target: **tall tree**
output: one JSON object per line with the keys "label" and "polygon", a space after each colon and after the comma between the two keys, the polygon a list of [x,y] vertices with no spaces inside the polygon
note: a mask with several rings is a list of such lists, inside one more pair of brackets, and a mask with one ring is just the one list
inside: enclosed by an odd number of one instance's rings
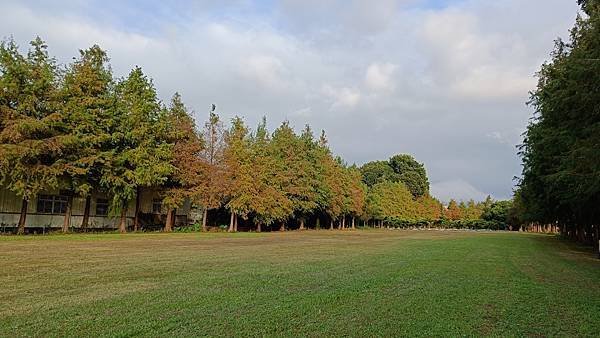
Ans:
{"label": "tall tree", "polygon": [[31,48],[26,56],[20,55],[17,44],[12,40],[3,41],[0,45],[0,122],[0,176],[2,183],[22,198],[22,205],[18,228],[18,233],[24,233],[29,200],[45,189],[58,188],[58,178],[64,171],[64,165],[58,161],[61,156],[64,144],[64,132],[57,108],[57,97],[58,79],[56,61],[48,55],[46,44],[38,36],[31,44]]}
{"label": "tall tree", "polygon": [[405,154],[397,155],[390,157],[389,164],[398,177],[398,180],[404,183],[411,192],[414,197],[420,197],[426,195],[429,191],[429,183],[424,165],[416,161],[411,155]]}
{"label": "tall tree", "polygon": [[[112,195],[111,210],[120,213],[119,231],[127,232],[126,216],[129,202],[135,198],[139,198],[141,187],[157,187],[162,185],[174,171],[172,163],[172,150],[173,144],[167,141],[167,120],[158,100],[154,86],[151,80],[147,78],[139,67],[135,67],[130,73],[128,77],[120,81],[116,87],[117,103],[117,112],[111,138],[114,146],[107,159],[107,163],[103,169],[101,183]],[[136,206],[136,218],[139,211]]]}
{"label": "tall tree", "polygon": [[172,163],[175,169],[165,185],[165,195],[163,203],[167,209],[167,220],[165,226],[165,231],[168,232],[172,231],[175,220],[176,209],[182,207],[186,200],[192,200],[199,190],[202,185],[206,167],[200,156],[204,148],[203,141],[196,129],[195,121],[188,112],[183,102],[179,93],[175,93],[172,98],[170,106],[167,113],[167,119],[169,128],[168,141],[174,144],[173,150]]}
{"label": "tall tree", "polygon": [[523,170],[519,193],[525,220],[547,224],[558,222],[564,235],[588,244],[597,243],[600,254],[600,241],[598,231],[600,217],[600,162],[600,0],[579,0],[585,15],[578,16],[568,42],[556,40],[551,62],[544,63],[539,72],[537,89],[532,93],[530,103],[536,112],[526,132],[520,151],[523,161]]}
{"label": "tall tree", "polygon": [[61,185],[69,194],[67,210],[63,224],[63,233],[69,230],[72,206],[72,196],[76,194],[85,198],[84,214],[81,226],[82,230],[86,228],[89,220],[91,190],[99,188],[100,173],[103,162],[103,152],[109,151],[112,146],[110,142],[110,129],[114,115],[115,101],[111,92],[113,85],[112,74],[106,52],[96,45],[88,49],[80,51],[80,57],[67,68],[60,94],[61,104],[61,112],[67,135],[65,142],[68,146],[60,159],[66,164],[66,170],[61,177]]}
{"label": "tall tree", "polygon": [[227,144],[224,154],[224,161],[227,167],[229,185],[228,186],[229,190],[227,194],[228,202],[226,206],[231,211],[231,216],[229,232],[233,232],[237,231],[238,217],[247,218],[252,209],[253,198],[256,196],[256,188],[254,184],[254,171],[252,167],[252,159],[248,129],[241,118],[235,117],[226,138]]}
{"label": "tall tree", "polygon": [[200,155],[205,164],[204,176],[198,190],[193,199],[196,202],[203,206],[203,214],[202,227],[203,231],[207,230],[208,211],[220,207],[224,200],[225,194],[228,189],[227,171],[224,159],[224,152],[226,144],[225,139],[226,135],[223,124],[218,116],[215,112],[216,106],[212,105],[211,112],[202,132],[202,136],[205,146]]}
{"label": "tall tree", "polygon": [[266,120],[264,117],[252,138],[252,166],[254,170],[254,175],[255,195],[252,201],[252,208],[258,233],[262,230],[262,225],[268,225],[286,220],[293,211],[293,204],[282,189],[282,184],[278,181],[276,159],[273,155],[268,132],[266,126]]}

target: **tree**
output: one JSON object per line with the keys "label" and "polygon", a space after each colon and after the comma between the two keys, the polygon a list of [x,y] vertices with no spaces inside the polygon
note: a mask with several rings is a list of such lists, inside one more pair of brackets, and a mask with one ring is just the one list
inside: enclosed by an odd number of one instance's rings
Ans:
{"label": "tree", "polygon": [[416,161],[411,155],[405,154],[395,155],[389,159],[389,165],[397,176],[399,181],[403,182],[415,198],[416,197],[420,197],[426,195],[429,191],[429,183],[424,165]]}
{"label": "tree", "polygon": [[67,68],[60,94],[61,106],[61,112],[67,135],[64,142],[66,146],[60,160],[65,163],[66,168],[65,172],[61,177],[61,185],[70,195],[63,225],[63,233],[69,230],[72,206],[72,195],[78,195],[86,198],[81,228],[85,229],[88,225],[90,209],[90,194],[93,188],[98,190],[101,168],[103,164],[102,153],[110,150],[111,146],[109,133],[114,115],[114,97],[111,93],[113,82],[109,61],[105,51],[96,45],[86,50],[80,50],[80,57]]}
{"label": "tree", "polygon": [[203,232],[207,230],[208,211],[221,206],[228,188],[228,184],[224,159],[225,141],[225,133],[223,125],[219,117],[215,112],[216,106],[212,104],[212,109],[209,116],[209,120],[205,124],[202,134],[205,146],[200,155],[205,165],[204,175],[199,188],[193,198],[193,200],[203,206],[203,217],[202,226]]}
{"label": "tree", "polygon": [[166,190],[163,203],[167,209],[167,219],[165,225],[165,232],[171,232],[175,222],[176,209],[182,207],[185,201],[193,199],[202,185],[202,181],[204,177],[205,165],[200,156],[204,148],[202,139],[197,131],[195,122],[188,112],[183,102],[179,93],[175,93],[171,101],[170,106],[167,112],[167,119],[169,127],[168,141],[174,144],[173,149],[172,164],[175,169],[165,185]]}
{"label": "tree", "polygon": [[[275,159],[276,173],[276,180],[281,187],[286,197],[291,201],[294,213],[300,220],[301,224],[301,228],[304,228],[304,220],[305,216],[317,208],[316,197],[316,172],[314,167],[310,158],[310,149],[312,141],[312,134],[309,129],[303,135],[303,139],[299,138],[290,126],[288,122],[284,122],[273,133],[271,141],[272,155]],[[285,224],[282,220],[281,230],[285,230]]]}
{"label": "tree", "polygon": [[386,181],[397,182],[399,178],[394,171],[387,161],[372,161],[374,162],[369,162],[363,165],[360,169],[363,176],[363,181],[369,188],[375,185]]}
{"label": "tree", "polygon": [[[121,80],[116,87],[117,103],[117,111],[111,135],[113,149],[107,153],[106,164],[102,170],[101,185],[112,194],[111,210],[120,213],[119,231],[126,232],[126,216],[128,203],[134,198],[139,199],[140,189],[144,187],[159,187],[165,182],[175,169],[172,163],[172,150],[173,144],[166,140],[167,130],[166,115],[159,104],[153,83],[143,73],[140,67],[135,67],[126,79]],[[139,210],[139,202],[136,201],[135,217],[137,221]]]}
{"label": "tree", "polygon": [[556,40],[551,62],[544,63],[539,71],[537,88],[531,95],[530,104],[535,112],[525,134],[519,153],[523,160],[523,170],[519,188],[520,201],[524,212],[523,217],[525,221],[546,224],[560,223],[561,234],[587,244],[598,243],[600,253],[600,242],[597,225],[600,220],[600,212],[597,206],[600,202],[600,117],[598,109],[600,105],[600,28],[600,3],[596,0],[580,0],[579,3],[586,15],[578,17],[568,42]]}
{"label": "tree", "polygon": [[451,199],[448,204],[445,214],[446,217],[451,220],[458,220],[462,218],[461,210],[458,203],[453,199]]}
{"label": "tree", "polygon": [[57,97],[58,79],[56,61],[48,55],[46,45],[39,37],[32,41],[27,56],[20,55],[17,44],[12,40],[5,41],[0,44],[0,114],[0,176],[1,182],[23,199],[17,233],[24,233],[29,200],[43,190],[57,188],[59,184],[58,178],[64,171],[64,165],[59,161],[64,143],[64,131],[61,124],[61,118],[57,108]]}
{"label": "tree", "polygon": [[254,175],[255,195],[252,201],[252,208],[258,232],[262,231],[262,225],[270,225],[276,222],[281,222],[288,218],[293,212],[293,207],[292,203],[286,195],[282,188],[282,184],[278,181],[276,159],[272,154],[273,149],[271,149],[269,135],[266,126],[266,120],[264,117],[252,138],[252,166],[254,170]]}
{"label": "tree", "polygon": [[232,121],[232,126],[227,134],[226,141],[227,145],[224,152],[224,162],[227,168],[228,180],[229,182],[227,195],[228,199],[226,206],[231,211],[231,216],[229,232],[233,232],[237,231],[238,217],[247,218],[252,209],[253,198],[257,195],[254,183],[254,171],[252,167],[252,159],[248,129],[240,117],[235,117]]}

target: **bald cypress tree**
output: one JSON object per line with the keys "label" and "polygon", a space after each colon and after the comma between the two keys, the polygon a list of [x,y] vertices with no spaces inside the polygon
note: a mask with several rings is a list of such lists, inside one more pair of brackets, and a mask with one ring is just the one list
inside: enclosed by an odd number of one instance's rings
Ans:
{"label": "bald cypress tree", "polygon": [[58,81],[57,67],[54,59],[49,56],[46,44],[39,37],[31,42],[31,48],[25,57],[19,53],[17,44],[12,40],[5,41],[0,44],[0,112],[0,174],[1,182],[23,199],[17,233],[24,233],[29,200],[44,190],[59,187],[59,178],[65,169],[64,164],[59,161],[64,147],[64,129],[58,109],[57,95]]}
{"label": "bald cypress tree", "polygon": [[226,138],[227,145],[224,152],[224,161],[227,167],[228,179],[229,182],[227,196],[228,200],[226,207],[230,210],[231,216],[229,232],[237,232],[238,217],[247,218],[252,209],[253,198],[256,196],[256,187],[254,183],[254,170],[252,166],[252,159],[248,129],[241,118],[235,117]]}
{"label": "bald cypress tree", "polygon": [[169,177],[165,185],[165,195],[163,204],[167,207],[167,220],[165,226],[165,231],[169,232],[173,229],[175,218],[175,210],[183,206],[184,202],[192,199],[198,192],[199,186],[201,186],[204,175],[205,165],[200,156],[204,148],[203,141],[196,129],[195,121],[189,113],[183,102],[179,93],[174,94],[167,112],[168,134],[168,142],[173,143],[173,147],[172,164],[175,169]]}
{"label": "bald cypress tree", "polygon": [[73,195],[85,197],[84,213],[81,228],[84,229],[88,226],[90,207],[90,195],[93,189],[98,189],[105,153],[110,151],[112,146],[110,133],[115,111],[115,100],[112,94],[113,80],[108,58],[106,52],[96,45],[88,49],[80,51],[80,57],[67,68],[60,94],[61,105],[60,110],[67,135],[66,142],[67,146],[60,159],[65,163],[66,169],[61,177],[61,187],[70,192],[63,227],[63,232],[68,231],[70,223]]}
{"label": "bald cypress tree", "polygon": [[256,226],[258,232],[262,231],[262,225],[269,226],[276,222],[283,222],[293,213],[293,205],[289,198],[287,197],[277,174],[277,160],[273,153],[275,150],[272,146],[266,126],[266,120],[264,117],[252,138],[252,165],[254,172],[255,195],[252,202],[252,212],[254,215]]}
{"label": "bald cypress tree", "polygon": [[212,209],[218,208],[223,204],[229,183],[224,156],[226,146],[226,142],[225,138],[226,134],[223,124],[219,117],[215,111],[217,106],[213,105],[208,120],[205,124],[201,134],[205,146],[200,156],[204,163],[203,177],[193,197],[194,202],[198,203],[203,206],[203,214],[202,227],[203,231],[207,231],[208,211]]}
{"label": "bald cypress tree", "polygon": [[[116,87],[116,94],[117,104],[114,124],[111,133],[112,150],[107,154],[106,164],[102,170],[101,185],[112,194],[111,210],[120,214],[119,230],[124,233],[127,229],[126,216],[129,202],[135,198],[139,198],[141,189],[149,187],[160,187],[174,171],[174,167],[172,163],[172,152],[173,144],[167,141],[168,127],[166,113],[161,107],[152,81],[145,76],[140,67],[135,67],[126,78],[120,81]],[[136,202],[135,218],[137,219],[139,202]]]}

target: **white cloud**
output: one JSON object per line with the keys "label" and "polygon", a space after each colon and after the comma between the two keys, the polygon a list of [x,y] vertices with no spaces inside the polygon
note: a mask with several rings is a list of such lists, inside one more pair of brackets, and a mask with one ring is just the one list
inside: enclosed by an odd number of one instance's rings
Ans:
{"label": "white cloud", "polygon": [[322,92],[333,101],[331,105],[332,110],[338,109],[353,108],[357,106],[360,101],[361,97],[360,91],[356,88],[342,87],[333,87],[327,84],[323,86]]}
{"label": "white cloud", "polygon": [[390,91],[394,90],[395,86],[393,77],[394,73],[398,67],[397,65],[390,63],[373,63],[368,66],[365,77],[365,83],[368,88],[375,91]]}

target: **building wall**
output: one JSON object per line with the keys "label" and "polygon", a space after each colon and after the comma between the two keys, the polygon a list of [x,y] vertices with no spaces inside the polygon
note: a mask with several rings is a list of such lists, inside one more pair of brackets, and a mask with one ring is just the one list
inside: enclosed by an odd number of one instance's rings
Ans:
{"label": "building wall", "polygon": [[[22,201],[18,196],[6,188],[0,187],[0,227],[16,227],[19,221]],[[29,201],[26,222],[26,227],[43,227],[52,228],[61,227],[64,221],[64,214],[49,214],[39,213],[37,209],[37,197]],[[119,220],[118,217],[105,216],[96,214],[96,209],[98,198],[109,199],[106,195],[99,193],[93,193],[91,197],[90,210],[90,215],[88,224],[88,228],[103,229],[112,229],[117,228]],[[158,192],[147,189],[142,191],[140,198],[140,213],[153,214],[153,200],[159,198]],[[74,197],[71,223],[71,227],[80,227],[83,219],[85,204],[85,198]],[[127,221],[129,226],[133,225],[133,220],[135,212],[135,200],[129,202],[127,213]],[[190,209],[190,203],[186,201],[183,207],[176,210],[176,214],[180,220],[188,216]],[[59,195],[59,190],[45,192],[43,195]],[[166,215],[166,208],[162,207],[160,212]]]}

